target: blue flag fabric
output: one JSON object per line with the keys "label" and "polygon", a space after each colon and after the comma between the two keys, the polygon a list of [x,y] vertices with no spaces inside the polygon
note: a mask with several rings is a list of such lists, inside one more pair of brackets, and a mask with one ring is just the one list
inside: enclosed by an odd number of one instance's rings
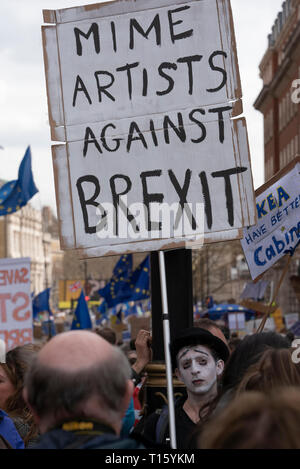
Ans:
{"label": "blue flag fabric", "polygon": [[100,304],[98,308],[98,312],[100,313],[100,318],[96,320],[96,325],[101,325],[105,322],[109,322],[108,313],[108,306],[105,300],[103,300],[101,304]]}
{"label": "blue flag fabric", "polygon": [[133,315],[137,316],[140,315],[140,307],[136,304],[134,304],[130,309],[128,313],[128,315]]}
{"label": "blue flag fabric", "polygon": [[49,303],[50,292],[51,288],[48,288],[40,293],[34,297],[32,302],[33,318],[35,319],[37,318],[39,313],[46,312],[51,313],[51,311]]}
{"label": "blue flag fabric", "polygon": [[99,311],[100,315],[106,314],[108,311],[108,306],[106,301],[104,299],[101,304],[100,304],[98,308],[98,313]]}
{"label": "blue flag fabric", "polygon": [[130,311],[131,307],[129,303],[124,303],[122,306],[122,311],[124,315],[125,318],[130,315]]}
{"label": "blue flag fabric", "polygon": [[114,268],[112,277],[109,283],[102,289],[98,291],[100,295],[104,298],[109,309],[115,306],[119,303],[118,297],[122,289],[126,284],[126,282],[132,273],[132,254],[127,255],[122,255]]}
{"label": "blue flag fabric", "polygon": [[43,322],[42,325],[42,331],[45,336],[52,337],[56,335],[57,334],[56,329],[55,323],[54,323],[53,319],[49,319],[49,320]]}
{"label": "blue flag fabric", "polygon": [[121,291],[119,296],[123,302],[128,301],[137,301],[145,299],[150,296],[150,256],[147,256],[144,260],[131,275],[126,283],[125,287]]}
{"label": "blue flag fabric", "polygon": [[145,299],[150,296],[150,256],[147,256],[144,260],[130,276],[125,282],[123,288],[119,291],[117,296],[115,299],[115,304],[128,302],[131,301],[137,301]]}
{"label": "blue flag fabric", "polygon": [[71,326],[71,330],[90,329],[92,329],[92,324],[88,308],[83,290],[82,290],[80,295],[76,309],[74,313],[74,316],[73,321]]}
{"label": "blue flag fabric", "polygon": [[27,203],[38,191],[35,185],[32,173],[31,162],[31,152],[30,147],[28,147],[19,168],[18,178],[17,180],[9,181],[0,188],[0,216],[1,216],[13,213],[17,211],[27,204]]}
{"label": "blue flag fabric", "polygon": [[122,322],[122,316],[123,318],[122,311],[122,307],[120,307],[116,306],[118,307],[114,308],[115,310],[113,314],[116,316],[116,324],[121,324]]}

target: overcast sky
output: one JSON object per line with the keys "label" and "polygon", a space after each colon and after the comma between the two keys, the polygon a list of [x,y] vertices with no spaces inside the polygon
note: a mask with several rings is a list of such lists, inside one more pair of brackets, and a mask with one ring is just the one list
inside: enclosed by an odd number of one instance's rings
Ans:
{"label": "overcast sky", "polygon": [[[50,205],[56,210],[52,165],[50,133],[49,128],[41,37],[42,9],[58,9],[96,2],[97,1],[71,0],[1,0],[0,7],[0,144],[5,150],[0,149],[0,159],[1,163],[0,179],[16,179],[19,165],[27,146],[31,144],[34,178],[40,193],[34,197],[35,206]],[[259,77],[258,65],[267,47],[267,37],[284,0],[232,0],[232,4],[240,69],[244,99],[244,114],[247,120],[255,189],[264,182],[263,165],[263,123],[261,115],[253,109],[253,104],[262,87],[262,83]]]}

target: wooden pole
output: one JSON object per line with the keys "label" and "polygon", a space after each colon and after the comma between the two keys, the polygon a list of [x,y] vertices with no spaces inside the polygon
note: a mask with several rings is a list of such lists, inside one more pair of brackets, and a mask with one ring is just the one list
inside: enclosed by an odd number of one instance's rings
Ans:
{"label": "wooden pole", "polygon": [[288,271],[289,267],[292,257],[291,255],[288,255],[288,259],[285,266],[278,283],[275,288],[271,299],[268,305],[268,309],[263,318],[256,332],[257,333],[262,333],[266,323],[266,322],[270,313],[270,312],[272,305],[276,299],[283,281]]}

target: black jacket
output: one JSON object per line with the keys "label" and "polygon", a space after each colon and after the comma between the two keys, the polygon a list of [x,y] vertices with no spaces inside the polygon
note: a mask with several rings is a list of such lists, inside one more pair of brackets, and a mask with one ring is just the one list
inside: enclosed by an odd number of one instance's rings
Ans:
{"label": "black jacket", "polygon": [[47,432],[40,437],[37,443],[32,449],[134,449],[145,449],[144,445],[132,438],[121,438],[115,434],[111,428],[102,424],[94,422],[94,429],[86,431],[67,431],[63,429],[63,425]]}

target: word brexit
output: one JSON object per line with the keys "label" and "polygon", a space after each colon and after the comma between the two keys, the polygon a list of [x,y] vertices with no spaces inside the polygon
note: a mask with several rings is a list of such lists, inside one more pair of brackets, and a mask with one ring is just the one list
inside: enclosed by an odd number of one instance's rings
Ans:
{"label": "word brexit", "polygon": [[[166,185],[166,181],[170,183],[178,197],[179,204],[183,210],[188,201],[188,192],[191,185],[198,184],[199,190],[199,196],[198,201],[202,195],[204,206],[204,211],[208,230],[213,227],[214,220],[213,205],[211,195],[213,187],[209,188],[209,182],[219,179],[223,179],[224,183],[224,211],[227,211],[227,220],[230,227],[234,227],[234,200],[232,186],[232,179],[238,175],[247,171],[247,167],[236,167],[213,172],[209,175],[206,171],[196,172],[189,169],[186,170],[183,185],[180,181],[173,170],[169,169],[166,176],[161,169],[149,171],[145,171],[139,174],[139,180],[142,192],[142,203],[147,209],[147,213],[151,214],[150,205],[154,203],[159,204],[164,204],[165,195],[164,192],[157,193],[152,193],[149,188],[150,180],[160,178],[162,190]],[[101,181],[96,175],[91,174],[78,178],[76,185],[82,213],[85,233],[92,234],[97,232],[97,225],[90,225],[89,212],[88,208],[94,207],[95,211],[101,207],[101,201],[99,199],[101,192]],[[130,193],[133,188],[133,183],[129,175],[121,174],[115,174],[109,180],[109,184],[112,203],[115,208],[116,214],[119,214],[120,198]],[[154,223],[148,218],[147,231],[158,230],[162,230],[162,224]],[[197,225],[194,217],[191,217],[192,229],[197,230]],[[128,221],[131,223],[134,217],[128,210],[127,215]],[[116,237],[119,233],[118,221],[116,222]],[[121,184],[122,182],[122,189],[118,189]],[[135,185],[139,181],[135,179]],[[109,203],[107,200],[102,202]]]}

